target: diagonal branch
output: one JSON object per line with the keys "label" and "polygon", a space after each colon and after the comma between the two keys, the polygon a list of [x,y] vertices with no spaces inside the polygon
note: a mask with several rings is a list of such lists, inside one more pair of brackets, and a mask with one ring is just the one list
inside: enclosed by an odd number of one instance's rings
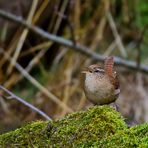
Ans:
{"label": "diagonal branch", "polygon": [[14,99],[20,102],[31,109],[39,114],[47,120],[52,120],[49,116],[42,111],[37,108],[31,104],[27,102],[21,98],[17,96],[5,88],[1,85],[0,84],[0,89],[4,91],[5,93],[9,95],[7,98],[12,99]]}
{"label": "diagonal branch", "polygon": [[[70,48],[75,49],[75,51],[78,51],[86,55],[86,56],[90,56],[93,60],[95,60],[103,62],[105,58],[105,56],[103,56],[97,53],[93,52],[88,48],[82,45],[75,44],[74,45],[72,41],[65,39],[61,37],[59,37],[55,35],[53,35],[43,30],[38,27],[31,25],[25,21],[20,17],[18,17],[2,10],[0,10],[0,16],[4,18],[15,22],[22,25],[27,28],[34,32],[40,36],[44,38],[60,44],[66,46]],[[148,66],[141,64],[139,68],[139,70],[137,67],[137,66],[136,62],[127,60],[124,60],[118,57],[115,57],[114,59],[116,64],[119,65],[121,65],[128,68],[137,70],[137,68],[139,71],[143,72],[148,73]]]}
{"label": "diagonal branch", "polygon": [[[30,81],[30,83],[31,83],[36,87],[45,95],[50,98],[53,102],[57,103],[61,108],[65,109],[69,112],[73,112],[73,110],[65,104],[58,98],[47,89],[43,86],[34,78],[19,64],[16,62],[14,66],[26,79]],[[0,52],[3,53],[3,54],[8,61],[12,62],[12,60],[10,56],[1,48],[0,47]]]}

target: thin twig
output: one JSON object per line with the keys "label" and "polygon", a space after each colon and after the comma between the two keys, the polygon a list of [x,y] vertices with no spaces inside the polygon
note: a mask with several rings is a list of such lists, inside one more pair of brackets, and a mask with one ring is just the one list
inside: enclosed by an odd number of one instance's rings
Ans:
{"label": "thin twig", "polygon": [[62,4],[61,5],[60,11],[56,13],[60,14],[60,15],[59,14],[55,24],[53,32],[55,34],[57,34],[59,27],[62,21],[63,17],[60,17],[65,15],[64,14],[64,13],[68,4],[68,0],[64,0]]}
{"label": "thin twig", "polygon": [[119,49],[123,56],[123,57],[127,57],[127,53],[124,47],[120,37],[117,30],[115,23],[112,16],[110,12],[107,12],[107,18],[109,22],[111,28],[116,41],[116,43]]}
{"label": "thin twig", "polygon": [[[79,44],[74,45],[72,41],[65,39],[61,37],[59,37],[55,35],[53,35],[35,26],[31,25],[26,22],[20,17],[18,17],[2,10],[0,10],[0,16],[2,16],[2,17],[15,22],[20,24],[34,32],[40,36],[44,38],[55,42],[65,46],[69,47],[86,55],[86,56],[90,56],[93,60],[95,60],[103,62],[105,58],[105,56],[103,56],[94,52],[93,52],[88,48],[82,45],[77,45]],[[128,68],[137,70],[137,66],[136,62],[127,60],[124,60],[118,57],[115,57],[115,62],[117,65],[121,65]],[[142,72],[148,73],[148,66],[141,64],[138,70]]]}
{"label": "thin twig", "polygon": [[7,97],[7,98],[12,99],[14,99],[20,102],[31,109],[36,112],[42,116],[47,120],[53,120],[51,118],[42,111],[37,108],[31,104],[27,102],[23,99],[17,96],[5,88],[1,85],[0,84],[0,89],[1,89],[10,96]]}
{"label": "thin twig", "polygon": [[47,48],[48,50],[52,43],[51,41],[46,41],[41,43],[40,43],[28,49],[27,49],[21,53],[19,57],[21,58],[22,57],[26,56],[39,50],[45,50]]}

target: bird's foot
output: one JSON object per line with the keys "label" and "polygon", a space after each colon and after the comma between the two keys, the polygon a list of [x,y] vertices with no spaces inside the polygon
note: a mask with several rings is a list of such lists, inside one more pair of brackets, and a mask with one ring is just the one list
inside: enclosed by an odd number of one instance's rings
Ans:
{"label": "bird's foot", "polygon": [[110,106],[114,108],[115,110],[119,112],[119,105],[114,102],[115,103],[111,103]]}

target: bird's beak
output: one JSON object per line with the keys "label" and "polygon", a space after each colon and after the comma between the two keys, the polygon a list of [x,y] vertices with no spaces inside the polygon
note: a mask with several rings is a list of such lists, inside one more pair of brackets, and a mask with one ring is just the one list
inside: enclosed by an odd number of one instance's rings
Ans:
{"label": "bird's beak", "polygon": [[85,74],[89,72],[85,70],[84,70],[80,73]]}
{"label": "bird's beak", "polygon": [[81,73],[84,74],[89,73],[89,68],[87,66],[85,69],[84,67],[84,71],[83,69]]}
{"label": "bird's beak", "polygon": [[89,71],[89,69],[90,68],[86,67],[80,72],[83,74],[91,73]]}

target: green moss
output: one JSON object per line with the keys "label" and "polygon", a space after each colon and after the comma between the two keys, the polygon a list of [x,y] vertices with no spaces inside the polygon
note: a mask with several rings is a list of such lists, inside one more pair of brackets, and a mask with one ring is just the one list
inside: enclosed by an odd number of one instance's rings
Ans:
{"label": "green moss", "polygon": [[28,147],[26,146],[35,147],[50,147],[48,146],[57,147],[114,147],[148,147],[148,126],[147,124],[136,126],[131,128],[127,128],[126,124],[120,114],[110,107],[106,106],[102,106],[98,107],[94,107],[87,110],[88,111],[83,111],[71,114],[60,120],[49,122],[38,121],[33,123],[28,124],[20,128],[0,136],[0,146],[5,147]]}
{"label": "green moss", "polygon": [[0,135],[0,146],[7,147],[26,147],[28,145],[35,145],[39,144],[40,145],[44,145],[45,141],[44,140],[44,136],[42,131],[44,130],[48,123],[46,122],[40,121],[36,121],[38,122],[34,122],[23,126],[23,127],[2,135]]}
{"label": "green moss", "polygon": [[[50,138],[51,142],[50,144],[54,144],[55,143],[61,145],[61,146],[66,145],[80,145],[85,143],[89,143],[91,145],[93,142],[106,137],[115,133],[119,130],[122,130],[127,127],[126,126],[120,115],[111,108],[109,107],[95,107],[88,110],[88,111],[76,113],[69,115],[63,119],[53,123],[54,130],[53,130]],[[56,133],[55,131],[56,128]]]}
{"label": "green moss", "polygon": [[121,148],[133,147],[131,148],[136,147],[147,148],[148,146],[148,124],[144,124],[142,125],[138,125],[134,127],[120,131],[119,131],[112,136],[109,137],[100,141],[96,141],[98,142],[94,143],[94,146],[107,147],[114,148],[118,148],[123,147]]}

